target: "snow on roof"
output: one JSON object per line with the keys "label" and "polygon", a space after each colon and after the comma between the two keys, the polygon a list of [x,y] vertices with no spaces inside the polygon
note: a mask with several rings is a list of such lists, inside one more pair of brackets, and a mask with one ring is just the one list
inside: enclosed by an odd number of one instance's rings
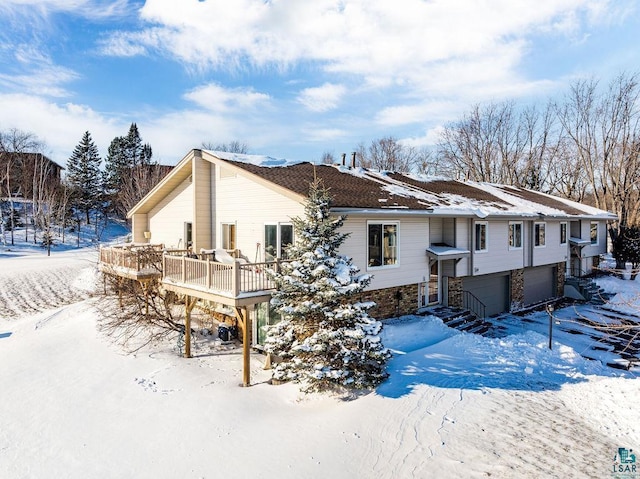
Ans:
{"label": "snow on roof", "polygon": [[425,250],[434,256],[439,257],[465,257],[470,255],[470,251],[465,249],[458,248],[446,245],[431,245]]}
{"label": "snow on roof", "polygon": [[611,220],[615,216],[608,212],[550,195],[520,188],[503,185],[446,179],[441,177],[373,170],[360,167],[353,168],[342,165],[317,165],[260,155],[249,155],[216,151],[207,151],[212,155],[225,161],[236,162],[237,166],[303,196],[308,193],[309,183],[316,177],[322,179],[334,197],[333,207],[343,211],[396,210],[423,212],[439,215],[473,216],[483,218],[490,216],[549,217],[563,217],[588,216]]}
{"label": "snow on roof", "polygon": [[295,161],[284,159],[279,159],[264,155],[258,155],[234,153],[221,151],[205,150],[208,153],[218,158],[225,160],[250,164],[263,167],[278,167],[291,165],[301,163],[300,161]]}

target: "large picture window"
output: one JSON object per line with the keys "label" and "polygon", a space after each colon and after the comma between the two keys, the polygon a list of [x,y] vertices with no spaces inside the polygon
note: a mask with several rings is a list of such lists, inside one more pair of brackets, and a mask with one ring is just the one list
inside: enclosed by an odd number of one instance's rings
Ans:
{"label": "large picture window", "polygon": [[523,222],[509,222],[509,249],[522,249],[522,234]]}
{"label": "large picture window", "polygon": [[534,223],[534,247],[541,247],[545,246],[546,242],[546,223]]}
{"label": "large picture window", "polygon": [[273,261],[277,258],[286,259],[287,255],[286,248],[293,243],[293,225],[286,223],[280,223],[278,224],[265,224],[264,245],[264,249],[265,261]]}
{"label": "large picture window", "polygon": [[398,264],[398,223],[368,223],[368,267],[390,266]]}
{"label": "large picture window", "polygon": [[488,251],[487,238],[488,222],[476,222],[475,227],[474,250],[477,252],[483,252]]}

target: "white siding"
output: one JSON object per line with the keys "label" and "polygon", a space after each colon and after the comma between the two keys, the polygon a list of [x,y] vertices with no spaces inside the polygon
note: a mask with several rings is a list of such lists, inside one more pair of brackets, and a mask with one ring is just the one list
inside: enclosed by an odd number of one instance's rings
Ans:
{"label": "white siding", "polygon": [[[134,214],[132,217],[132,234],[133,236],[132,241],[136,243],[144,243],[148,241],[144,236],[144,232],[149,230],[148,219],[147,214]],[[155,238],[151,238],[151,242],[153,242]]]}
{"label": "white siding", "polygon": [[534,247],[532,256],[533,260],[531,266],[549,265],[567,261],[568,254],[568,247],[566,244],[562,245],[560,243],[560,221],[554,221],[546,221],[545,232],[546,239],[544,247]]}
{"label": "white siding", "polygon": [[508,230],[509,221],[505,220],[488,220],[487,243],[488,252],[475,252],[473,244],[471,248],[473,259],[473,275],[481,275],[522,268],[524,265],[524,255],[526,250],[526,246],[520,249],[512,250],[509,249]]}
{"label": "white siding", "polygon": [[194,203],[197,206],[194,212],[193,237],[194,251],[198,252],[201,249],[212,249],[211,200],[210,201],[212,188],[210,170],[212,166],[211,163],[196,155],[193,160],[192,168]]}
{"label": "white siding", "polygon": [[[387,216],[366,218],[353,216],[347,218],[342,231],[351,233],[343,245],[340,252],[351,257],[355,265],[363,272],[373,274],[373,279],[368,289],[378,289],[418,283],[428,280],[429,267],[426,252],[429,242],[429,221],[423,217],[410,217],[392,218]],[[367,220],[390,222],[397,222],[399,226],[398,231],[399,248],[398,252],[399,264],[393,267],[367,268],[368,241],[367,226]]]}
{"label": "white siding", "polygon": [[442,242],[447,245],[455,247],[456,240],[456,236],[455,225],[456,221],[455,218],[444,218],[443,221]]}
{"label": "white siding", "polygon": [[148,214],[149,222],[149,227],[153,234],[151,239],[153,243],[161,243],[170,248],[185,248],[184,239],[184,222],[193,222],[193,187],[189,178],[184,181],[175,189],[160,201]]}
{"label": "white siding", "polygon": [[435,244],[443,242],[443,218],[437,218],[429,218],[429,244]]}
{"label": "white siding", "polygon": [[[300,217],[304,215],[304,208],[302,204],[239,174],[232,176],[224,173],[220,178],[219,168],[215,169],[219,171],[216,176],[215,194],[212,200],[215,206],[215,211],[216,247],[221,247],[221,234],[220,229],[222,223],[236,223],[237,247],[244,256],[251,262],[264,260],[264,225],[268,223],[290,223],[292,217]],[[260,248],[256,247],[259,242]]]}
{"label": "white siding", "polygon": [[[456,243],[455,247],[472,251],[471,236],[471,232],[470,228],[471,220],[462,218],[458,218],[456,221]],[[456,266],[456,276],[463,276],[470,275],[471,262],[470,258],[462,258]]]}

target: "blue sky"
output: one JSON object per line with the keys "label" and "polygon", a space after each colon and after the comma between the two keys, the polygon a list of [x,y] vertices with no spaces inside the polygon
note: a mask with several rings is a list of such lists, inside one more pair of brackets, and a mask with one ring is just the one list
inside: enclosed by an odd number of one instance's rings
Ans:
{"label": "blue sky", "polygon": [[46,153],[63,165],[86,130],[90,131],[103,157],[113,137],[126,134],[131,121],[137,123],[143,140],[151,144],[156,161],[172,165],[203,142],[222,143],[238,140],[248,145],[251,153],[305,161],[318,161],[325,151],[338,156],[374,139],[391,136],[416,147],[435,145],[441,125],[457,120],[475,104],[493,101],[512,100],[527,105],[562,97],[576,78],[595,77],[605,84],[620,72],[640,72],[640,0],[351,0],[114,0],[1,0],[0,13],[0,129],[17,128],[35,134],[46,143]]}

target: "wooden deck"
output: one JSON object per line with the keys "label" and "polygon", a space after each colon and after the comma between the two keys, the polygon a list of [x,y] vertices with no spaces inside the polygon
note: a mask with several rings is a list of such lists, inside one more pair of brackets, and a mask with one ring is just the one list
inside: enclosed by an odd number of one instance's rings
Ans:
{"label": "wooden deck", "polygon": [[276,285],[266,271],[279,269],[279,262],[248,263],[236,260],[232,263],[222,263],[213,261],[165,254],[162,260],[162,283],[165,288],[176,292],[214,301],[232,306],[243,306],[268,300]]}
{"label": "wooden deck", "polygon": [[166,251],[159,245],[138,245],[128,244],[101,248],[99,266],[100,270],[106,273],[139,281],[159,279],[165,289],[193,297],[214,301],[231,306],[243,306],[268,300],[276,286],[266,271],[279,269],[279,262],[250,263],[237,259],[230,263],[224,263],[213,261],[205,256],[190,256],[187,251]]}
{"label": "wooden deck", "polygon": [[100,248],[98,267],[102,272],[135,280],[142,281],[161,277],[162,271],[161,272],[163,249],[162,245],[140,244],[125,244]]}

